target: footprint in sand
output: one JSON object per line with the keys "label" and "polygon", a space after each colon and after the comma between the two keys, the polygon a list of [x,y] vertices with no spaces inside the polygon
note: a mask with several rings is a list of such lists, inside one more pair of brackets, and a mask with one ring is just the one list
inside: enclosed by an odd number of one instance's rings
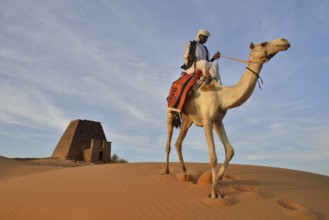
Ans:
{"label": "footprint in sand", "polygon": [[259,196],[264,199],[273,198],[275,195],[270,192],[261,190],[261,189],[251,186],[243,185],[239,185],[234,187],[233,188],[241,192],[251,193],[256,195]]}
{"label": "footprint in sand", "polygon": [[[199,178],[197,184],[212,184],[212,173],[211,171],[207,171],[203,173]],[[247,180],[241,176],[232,174],[233,175],[228,175],[224,176],[228,179],[233,180]]]}
{"label": "footprint in sand", "polygon": [[213,199],[208,197],[204,198],[203,197],[203,201],[206,205],[211,206],[220,206],[218,207],[225,206],[230,206],[234,205],[237,201],[235,197],[231,196],[226,196],[226,197],[219,199]]}
{"label": "footprint in sand", "polygon": [[259,189],[252,186],[240,185],[236,186],[234,188],[239,191],[244,192],[253,192],[260,191]]}
{"label": "footprint in sand", "polygon": [[190,182],[194,183],[195,181],[196,178],[197,180],[197,177],[194,177],[198,174],[191,173],[185,174],[178,173],[175,175],[177,180],[183,182]]}
{"label": "footprint in sand", "polygon": [[[318,213],[299,204],[295,202],[288,200],[278,198],[270,192],[264,191],[256,187],[248,185],[237,185],[232,188],[238,191],[244,193],[254,194],[264,199],[273,199],[273,202],[275,202],[281,206],[283,210],[290,218],[298,220],[319,220],[323,219],[322,213]],[[204,203],[209,206],[230,206],[236,204],[237,200],[235,196],[226,196],[221,199],[202,198]],[[212,184],[211,172],[209,171],[202,174],[198,181],[197,185]],[[233,174],[230,174],[225,176],[227,179],[232,180],[239,181],[239,183],[243,183],[247,180],[246,184],[253,180],[248,180],[241,176]]]}
{"label": "footprint in sand", "polygon": [[293,219],[304,220],[317,220],[322,219],[320,214],[315,212],[314,211],[303,206],[297,203],[290,200],[282,199],[278,199],[277,202],[283,209],[286,214]]}
{"label": "footprint in sand", "polygon": [[198,178],[197,183],[198,185],[207,184],[212,184],[212,173],[211,171],[207,171],[205,172]]}
{"label": "footprint in sand", "polygon": [[228,179],[233,180],[245,180],[242,176],[232,174],[224,176]]}

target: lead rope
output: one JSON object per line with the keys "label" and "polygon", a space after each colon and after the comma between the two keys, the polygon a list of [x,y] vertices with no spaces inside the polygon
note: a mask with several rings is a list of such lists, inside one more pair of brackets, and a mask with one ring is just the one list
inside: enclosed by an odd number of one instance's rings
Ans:
{"label": "lead rope", "polygon": [[[264,63],[268,61],[269,60],[265,60],[265,62],[257,62],[244,60],[230,57],[220,55],[222,56],[220,57],[224,57],[224,58],[233,60],[238,62],[245,63],[247,64],[251,62],[256,63]],[[245,68],[247,69],[253,73],[257,78],[258,87],[261,89],[261,85],[259,84],[263,84],[263,81],[261,77],[256,73],[248,67]]]}
{"label": "lead rope", "polygon": [[227,58],[225,59],[230,59],[235,61],[248,64],[249,62],[250,61],[235,58],[225,56],[221,55],[220,57]]}

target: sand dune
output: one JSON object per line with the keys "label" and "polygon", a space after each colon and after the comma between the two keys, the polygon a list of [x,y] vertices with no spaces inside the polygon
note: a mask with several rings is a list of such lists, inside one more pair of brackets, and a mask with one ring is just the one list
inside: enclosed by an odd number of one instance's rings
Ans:
{"label": "sand dune", "polygon": [[49,170],[61,169],[64,167],[62,166],[51,166],[46,164],[43,166],[38,166],[34,164],[26,162],[19,161],[11,159],[10,159],[0,156],[0,181],[13,178],[32,174],[37,173],[51,171]]}
{"label": "sand dune", "polygon": [[[58,167],[30,165],[25,163],[0,158],[0,219],[161,219],[256,219],[329,219],[329,177],[305,172],[267,167],[236,165],[229,166],[226,176],[220,185],[221,192],[225,199],[217,200],[209,199],[208,195],[211,189],[208,164],[196,163],[186,164],[189,172],[189,182],[181,181],[178,163],[171,164],[171,175],[160,175],[164,168],[164,163],[136,163],[95,165],[62,169]],[[3,177],[4,170],[11,170],[16,173]],[[35,169],[32,173],[30,169]]]}

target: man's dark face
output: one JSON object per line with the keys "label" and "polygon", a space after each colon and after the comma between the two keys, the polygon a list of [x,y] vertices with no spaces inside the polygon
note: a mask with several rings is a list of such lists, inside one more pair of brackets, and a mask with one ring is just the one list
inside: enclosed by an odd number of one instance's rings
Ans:
{"label": "man's dark face", "polygon": [[202,35],[199,36],[200,42],[202,44],[206,43],[206,42],[208,38],[208,36]]}

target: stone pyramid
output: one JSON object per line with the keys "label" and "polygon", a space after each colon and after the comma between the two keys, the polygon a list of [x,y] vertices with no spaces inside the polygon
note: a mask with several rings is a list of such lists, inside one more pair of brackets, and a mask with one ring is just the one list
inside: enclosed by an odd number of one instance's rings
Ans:
{"label": "stone pyramid", "polygon": [[89,162],[110,162],[111,154],[111,142],[106,141],[106,137],[100,122],[96,122],[87,120],[76,119],[78,120],[71,121],[58,143],[51,157],[64,160],[75,160]]}

